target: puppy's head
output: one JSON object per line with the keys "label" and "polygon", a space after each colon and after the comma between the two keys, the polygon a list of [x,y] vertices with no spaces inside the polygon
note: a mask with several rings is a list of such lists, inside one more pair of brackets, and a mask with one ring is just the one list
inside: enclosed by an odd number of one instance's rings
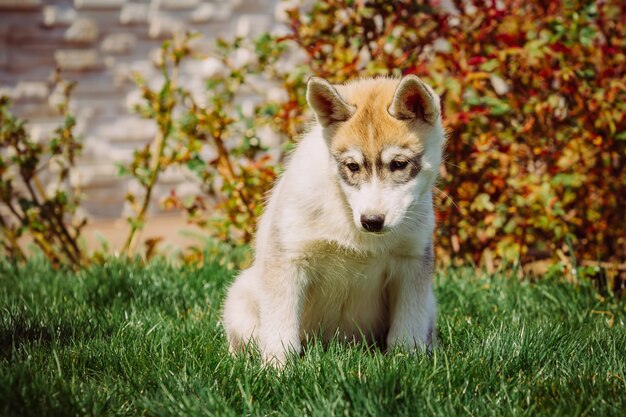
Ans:
{"label": "puppy's head", "polygon": [[381,233],[400,227],[409,217],[406,212],[420,209],[417,200],[432,188],[441,159],[444,134],[441,123],[440,101],[436,93],[417,76],[410,75],[400,79],[367,79],[344,85],[332,85],[323,79],[314,77],[309,80],[307,91],[307,99],[323,129],[324,138],[329,148],[338,181],[351,209],[355,226],[364,232]]}

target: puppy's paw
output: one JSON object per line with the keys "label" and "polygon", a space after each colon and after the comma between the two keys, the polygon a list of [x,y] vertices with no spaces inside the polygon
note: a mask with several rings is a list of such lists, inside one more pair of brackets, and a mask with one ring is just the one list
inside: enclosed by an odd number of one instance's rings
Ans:
{"label": "puppy's paw", "polygon": [[387,344],[388,348],[399,348],[411,352],[422,352],[431,353],[437,346],[437,336],[435,326],[435,319],[434,315],[425,323],[416,323],[400,324],[392,327],[387,337]]}
{"label": "puppy's paw", "polygon": [[286,352],[274,352],[274,353],[265,351],[262,355],[263,365],[271,367],[279,370],[284,368],[287,358]]}
{"label": "puppy's paw", "polygon": [[390,349],[396,349],[398,348],[408,352],[430,352],[432,344],[430,338],[431,332],[426,333],[422,332],[405,330],[401,332],[390,332],[387,338],[387,347]]}
{"label": "puppy's paw", "polygon": [[267,347],[262,350],[262,359],[265,366],[269,366],[273,367],[277,369],[282,369],[291,356],[298,357],[302,349],[299,343],[295,345],[291,344],[286,348],[282,343],[280,347],[273,349]]}

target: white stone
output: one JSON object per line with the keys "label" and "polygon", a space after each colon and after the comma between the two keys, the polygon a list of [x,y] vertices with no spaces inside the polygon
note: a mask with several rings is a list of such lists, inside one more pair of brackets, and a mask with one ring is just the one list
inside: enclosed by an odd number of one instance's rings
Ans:
{"label": "white stone", "polygon": [[121,116],[116,121],[98,126],[94,131],[94,136],[103,138],[109,143],[141,142],[151,140],[156,135],[157,129],[156,124],[150,120],[140,118],[136,116]]}
{"label": "white stone", "polygon": [[106,141],[105,138],[97,136],[90,136],[86,142],[85,140],[85,149],[84,153],[86,156],[87,152],[98,162],[109,161],[113,166],[120,162],[126,164],[132,161],[134,152],[132,147],[124,146],[114,146]]}
{"label": "white stone", "polygon": [[115,64],[113,71],[113,77],[115,85],[121,86],[127,83],[132,82],[135,74],[141,75],[144,79],[148,79],[157,72],[152,63],[152,62],[146,59],[142,59],[127,63],[123,62]]}
{"label": "white stone", "polygon": [[[146,78],[155,73],[155,71],[150,60],[146,59],[140,59],[132,62],[130,66],[131,71],[138,73],[142,75]],[[144,58],[146,57],[141,57]]]}
{"label": "white stone", "polygon": [[[122,212],[120,216],[121,217],[126,218],[130,218],[136,216],[137,214],[129,202],[125,201],[124,202]],[[133,180],[129,182],[126,192],[131,193],[131,184],[135,183],[137,181]],[[133,193],[138,199],[137,193]]]}
{"label": "white stone", "polygon": [[277,24],[273,26],[271,30],[271,34],[276,37],[282,37],[290,35],[292,32],[290,28],[290,27],[285,24]]}
{"label": "white stone", "polygon": [[0,9],[35,9],[41,5],[41,0],[0,0]]}
{"label": "white stone", "polygon": [[[102,138],[91,135],[86,137],[83,143],[83,158],[90,157],[101,161],[106,156],[108,156],[111,150],[109,143]],[[89,162],[93,162],[90,158]]]}
{"label": "white stone", "polygon": [[97,10],[102,9],[113,9],[121,7],[125,2],[127,0],[75,0],[74,3],[76,8],[81,9],[93,9]]}
{"label": "white stone", "polygon": [[199,79],[195,79],[195,81],[190,82],[188,90],[191,94],[191,96],[195,103],[202,105],[206,103],[208,96],[208,92],[204,84],[203,80]]}
{"label": "white stone", "polygon": [[55,109],[55,110],[66,101],[66,98],[63,90],[64,90],[62,86],[61,85],[57,85],[53,91],[48,97],[48,105],[49,105],[51,109]]}
{"label": "white stone", "polygon": [[74,71],[83,71],[96,69],[101,67],[101,63],[99,59],[97,51],[94,49],[61,49],[54,52],[54,57],[57,64],[61,70]]}
{"label": "white stone", "polygon": [[91,43],[97,40],[99,33],[98,26],[94,20],[85,18],[79,18],[65,31],[64,38],[66,41],[80,43]]}
{"label": "white stone", "polygon": [[134,34],[130,33],[111,33],[105,38],[102,43],[102,51],[109,54],[122,54],[129,53],[135,46],[137,42],[137,38]]}
{"label": "white stone", "polygon": [[69,182],[71,187],[76,188],[81,187],[82,185],[82,174],[79,169],[74,168],[70,170],[69,175]]}
{"label": "white stone", "polygon": [[130,163],[133,159],[134,153],[133,149],[123,148],[118,148],[112,147],[107,156],[111,159],[110,160],[116,163],[121,163],[126,164]]}
{"label": "white stone", "polygon": [[[3,156],[9,159],[13,158],[17,156],[17,150],[12,146],[3,149]],[[16,171],[16,173],[19,173],[19,171]]]}
{"label": "white stone", "polygon": [[239,17],[237,21],[235,33],[238,37],[248,38],[257,36],[261,33],[268,30],[270,25],[270,21],[269,16],[265,15],[257,14],[244,14]]}
{"label": "white stone", "polygon": [[48,161],[48,167],[49,171],[53,174],[57,174],[61,172],[65,166],[66,165],[64,162],[64,158],[59,155],[52,155]]}
{"label": "white stone", "polygon": [[72,24],[77,17],[77,13],[75,9],[69,7],[65,7],[53,5],[51,6],[45,6],[42,11],[43,17],[43,22],[44,26],[48,27],[61,26],[68,26]]}
{"label": "white stone", "polygon": [[129,182],[128,187],[128,192],[133,194],[136,196],[143,196],[145,193],[144,187],[138,181],[134,180],[133,180]]}
{"label": "white stone", "polygon": [[50,198],[54,197],[58,192],[68,192],[69,190],[66,184],[64,183],[58,183],[57,181],[53,181],[46,185],[45,190],[46,195]]}
{"label": "white stone", "polygon": [[[214,52],[215,48],[214,46],[216,37],[211,35],[217,35],[218,31],[216,29],[214,33],[212,30],[211,34],[205,33],[201,36],[194,37],[188,41],[188,46],[192,55],[199,57],[203,57],[208,55]],[[224,32],[219,31],[219,37],[226,37],[229,36],[223,33]]]}
{"label": "white stone", "polygon": [[45,82],[35,81],[20,81],[13,90],[12,95],[13,100],[46,100],[49,94],[49,88]]}
{"label": "white stone", "polygon": [[118,171],[116,166],[111,163],[101,163],[99,164],[91,164],[88,166],[77,166],[71,175],[70,184],[75,183],[80,184],[84,187],[87,188],[95,186],[110,185],[117,183],[119,183]]}
{"label": "white stone", "polygon": [[199,154],[200,158],[204,161],[213,161],[219,156],[214,148],[215,147],[205,144],[203,144],[201,148]]}
{"label": "white stone", "polygon": [[196,182],[188,181],[189,180],[184,180],[174,188],[176,196],[182,199],[189,198],[204,194],[201,185]]}
{"label": "white stone", "polygon": [[239,97],[250,96],[258,96],[260,100],[265,94],[268,88],[274,85],[269,83],[266,77],[260,74],[250,74],[246,76],[246,83],[240,84],[237,90],[237,94]]}
{"label": "white stone", "polygon": [[232,65],[236,68],[241,68],[247,65],[253,64],[257,59],[256,54],[247,48],[242,46],[236,50],[229,58]]}
{"label": "white stone", "polygon": [[59,125],[59,122],[55,120],[56,121],[30,121],[27,126],[31,139],[36,143],[42,143],[48,140],[52,135],[56,129]]}
{"label": "white stone", "polygon": [[170,166],[164,171],[162,173],[159,177],[159,182],[163,184],[174,184],[179,183],[185,181],[185,176],[180,167],[174,166]]}
{"label": "white stone", "polygon": [[11,98],[13,98],[13,89],[7,86],[0,86],[0,97],[5,96]]}
{"label": "white stone", "polygon": [[87,132],[87,128],[90,127],[90,123],[95,113],[95,109],[92,107],[87,107],[77,108],[73,107],[74,101],[70,102],[70,109],[72,113],[76,115],[76,124],[73,131],[75,136],[80,138],[85,136]]}
{"label": "white stone", "polygon": [[177,33],[181,33],[185,30],[185,26],[183,22],[179,20],[172,16],[164,14],[159,14],[150,18],[149,34],[150,38],[168,38]]}
{"label": "white stone", "polygon": [[196,23],[205,23],[211,21],[226,21],[232,14],[232,9],[230,5],[226,4],[218,5],[211,3],[202,3],[191,13],[190,18],[191,22]]}
{"label": "white stone", "polygon": [[289,51],[282,55],[277,61],[274,66],[277,71],[282,74],[289,74],[293,72],[296,67],[301,65],[307,63],[309,58],[306,52],[299,48],[294,47],[290,47]]}
{"label": "white stone", "polygon": [[103,58],[103,61],[104,65],[107,69],[111,69],[114,68],[117,62],[116,58],[110,55],[108,55]]}
{"label": "white stone", "polygon": [[116,86],[123,86],[128,83],[132,82],[132,76],[129,63],[118,63],[112,68],[113,82]]}
{"label": "white stone", "polygon": [[[83,207],[79,206],[78,206],[75,211],[73,216],[73,220],[74,224],[81,224],[86,222],[90,220],[91,218],[87,212]],[[79,184],[80,185],[72,188],[77,188],[81,185]]]}
{"label": "white stone", "polygon": [[274,16],[277,22],[290,23],[290,19],[287,11],[298,7],[300,2],[299,0],[283,0],[277,2],[275,9]]}
{"label": "white stone", "polygon": [[241,109],[242,115],[247,118],[252,118],[254,115],[255,107],[257,100],[254,100],[256,99],[251,97],[247,97],[242,100],[240,105]]}
{"label": "white stone", "polygon": [[125,104],[126,108],[130,111],[134,111],[137,105],[138,106],[144,104],[144,101],[141,90],[136,89],[131,91],[126,95],[125,102]]}
{"label": "white stone", "polygon": [[228,0],[228,2],[232,4],[234,10],[239,13],[267,13],[267,15],[273,18],[272,12],[276,5],[280,0],[257,0],[253,1],[249,0]]}
{"label": "white stone", "polygon": [[160,47],[156,47],[151,50],[150,51],[148,55],[151,62],[155,67],[160,67],[163,63],[164,56],[163,51]]}
{"label": "white stone", "polygon": [[182,10],[194,8],[200,4],[200,0],[160,0],[160,8],[168,10]]}
{"label": "white stone", "polygon": [[206,78],[225,75],[228,71],[228,69],[224,63],[220,59],[213,57],[208,57],[202,61],[201,66],[201,75]]}
{"label": "white stone", "polygon": [[151,12],[150,5],[146,4],[132,3],[128,3],[123,6],[120,12],[120,23],[127,25],[130,24],[144,24],[148,22]]}
{"label": "white stone", "polygon": [[[224,5],[226,4],[233,8],[234,9],[238,8],[243,4],[244,0],[223,0],[219,1],[220,5]],[[252,2],[250,3],[254,3],[256,2]],[[257,0],[258,3],[259,0]]]}

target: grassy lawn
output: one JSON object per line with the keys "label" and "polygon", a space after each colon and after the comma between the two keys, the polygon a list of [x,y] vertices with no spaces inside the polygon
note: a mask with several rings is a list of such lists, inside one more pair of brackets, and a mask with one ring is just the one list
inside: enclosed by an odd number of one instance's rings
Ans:
{"label": "grassy lawn", "polygon": [[173,268],[162,262],[143,267],[116,262],[76,274],[55,271],[36,261],[18,269],[0,260],[0,415],[133,415],[186,416],[197,415],[345,415],[494,415],[622,415],[626,409],[626,312],[623,301],[599,296],[589,285],[575,286],[553,279],[532,283],[499,275],[489,276],[471,269],[440,270],[435,283],[440,305],[438,323],[440,347],[432,357],[392,352],[385,354],[358,346],[333,345],[326,349],[314,344],[302,358],[289,363],[283,372],[262,368],[257,357],[232,359],[227,353],[224,336],[218,323],[221,300],[233,274],[214,264],[199,270]]}

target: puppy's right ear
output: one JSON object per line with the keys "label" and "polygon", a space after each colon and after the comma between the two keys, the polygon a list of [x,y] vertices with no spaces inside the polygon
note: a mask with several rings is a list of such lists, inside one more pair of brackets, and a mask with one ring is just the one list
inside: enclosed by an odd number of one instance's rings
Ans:
{"label": "puppy's right ear", "polygon": [[317,77],[313,77],[309,79],[307,86],[307,93],[306,97],[309,104],[315,113],[320,124],[324,127],[328,127],[337,122],[343,122],[349,119],[354,113],[356,108],[345,102],[334,87],[324,79]]}

